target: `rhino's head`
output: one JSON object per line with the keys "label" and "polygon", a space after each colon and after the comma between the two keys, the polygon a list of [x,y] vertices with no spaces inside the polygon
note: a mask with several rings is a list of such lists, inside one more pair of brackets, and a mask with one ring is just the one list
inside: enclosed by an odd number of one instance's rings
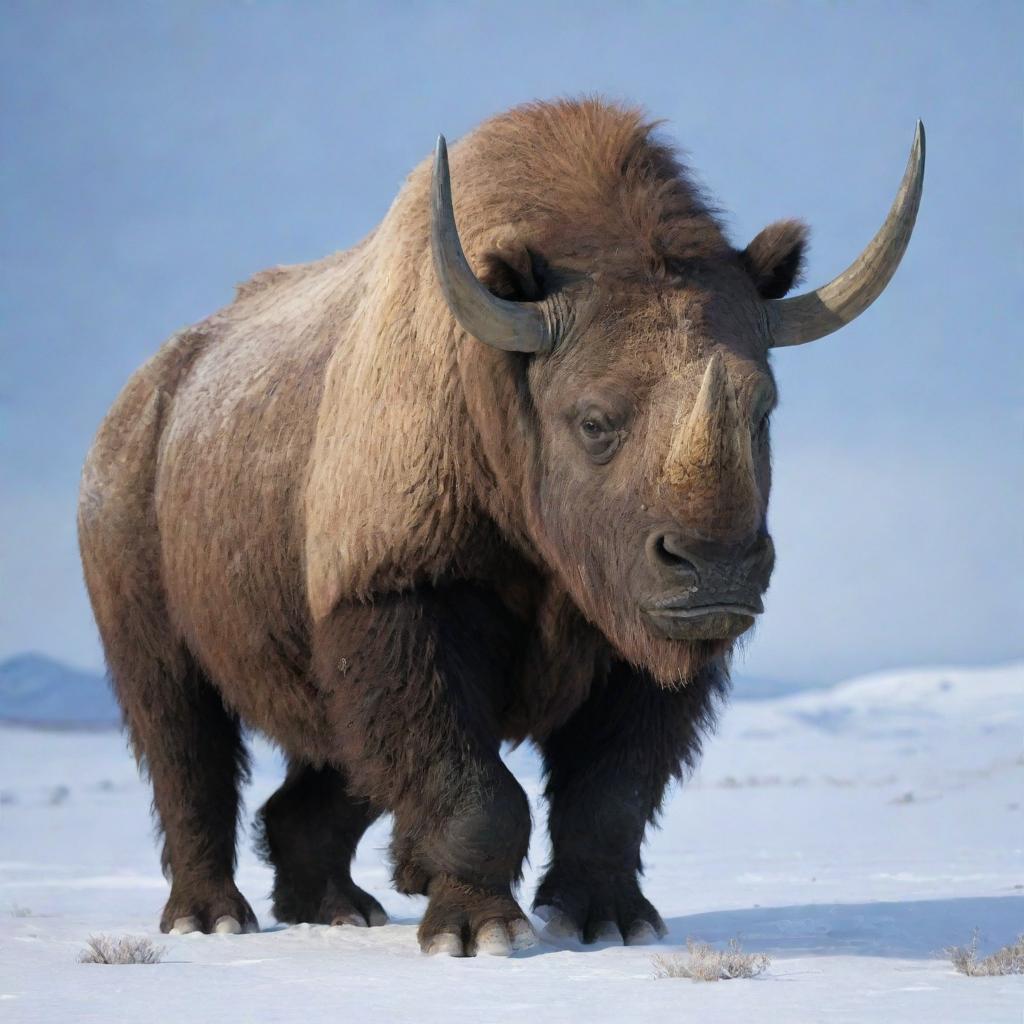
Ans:
{"label": "rhino's head", "polygon": [[769,417],[778,399],[769,361],[770,349],[818,340],[858,316],[883,291],[907,247],[922,192],[925,138],[919,125],[900,191],[882,228],[849,269],[826,286],[784,299],[800,270],[806,232],[797,221],[771,225],[740,253],[725,244],[664,266],[660,274],[620,267],[610,252],[606,270],[601,255],[540,252],[532,245],[491,257],[483,282],[469,268],[456,230],[444,139],[437,144],[432,195],[432,236],[435,267],[447,305],[465,332],[497,349],[530,354],[521,370],[519,429],[528,439],[518,486],[530,540],[585,615],[627,659],[650,670],[662,684],[672,685],[751,628],[760,613],[775,559],[766,517],[771,483]]}

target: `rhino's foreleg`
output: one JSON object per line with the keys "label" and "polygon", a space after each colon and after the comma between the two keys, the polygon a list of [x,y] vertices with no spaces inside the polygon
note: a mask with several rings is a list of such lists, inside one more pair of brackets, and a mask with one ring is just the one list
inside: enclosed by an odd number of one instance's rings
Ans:
{"label": "rhino's foreleg", "polygon": [[353,792],[392,812],[395,819],[395,883],[401,891],[427,894],[431,900],[418,933],[424,951],[468,956],[476,952],[506,953],[536,941],[532,928],[510,893],[528,849],[530,820],[527,797],[500,760],[498,722],[504,675],[513,661],[513,643],[502,610],[474,588],[457,586],[377,599],[373,605],[341,606],[316,629],[315,662],[319,684],[326,690],[337,734],[338,760],[347,772]]}
{"label": "rhino's foreleg", "polygon": [[710,724],[714,695],[720,692],[720,676],[708,674],[675,691],[666,690],[628,666],[618,662],[606,683],[599,687],[567,723],[541,742],[548,774],[549,823],[553,856],[535,897],[534,908],[553,936],[565,935],[587,942],[612,940],[637,945],[664,937],[666,928],[658,912],[642,894],[638,880],[642,870],[640,850],[646,828],[658,812],[668,781],[698,756],[701,729]]}

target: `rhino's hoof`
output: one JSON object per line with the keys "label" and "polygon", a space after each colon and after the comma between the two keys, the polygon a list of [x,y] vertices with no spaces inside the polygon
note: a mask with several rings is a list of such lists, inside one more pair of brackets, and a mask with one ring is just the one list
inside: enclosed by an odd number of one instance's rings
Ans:
{"label": "rhino's hoof", "polygon": [[545,878],[539,887],[534,912],[547,923],[541,937],[555,945],[570,943],[623,943],[627,945],[653,944],[666,935],[667,929],[658,912],[643,895],[635,879],[617,879],[610,882],[599,875],[566,876],[556,869]]}
{"label": "rhino's hoof", "polygon": [[440,933],[428,940],[423,947],[425,954],[458,957],[485,955],[507,957],[516,952],[532,947],[538,941],[536,933],[528,921],[520,919],[509,922],[494,920],[487,922],[480,927],[469,944],[465,943],[461,937],[451,932]]}
{"label": "rhino's hoof", "polygon": [[581,931],[572,918],[557,908],[549,905],[541,905],[534,908],[534,912],[545,924],[540,937],[557,945],[567,941],[572,942],[581,942]]}
{"label": "rhino's hoof", "polygon": [[446,878],[440,878],[430,886],[431,901],[419,930],[420,945],[426,954],[460,957],[479,955],[508,956],[537,943],[536,933],[518,905],[508,892],[490,890]]}
{"label": "rhino's hoof", "polygon": [[423,952],[432,956],[438,955],[454,957],[466,956],[461,938],[453,933],[441,933],[428,940],[423,947]]}
{"label": "rhino's hoof", "polygon": [[537,944],[538,937],[531,924],[526,919],[516,919],[508,922],[496,920],[484,924],[476,934],[476,951],[482,954],[498,956],[508,956],[515,952],[529,948]]}
{"label": "rhino's hoof", "polygon": [[342,926],[347,925],[361,928],[382,926],[388,923],[388,916],[381,908],[377,907],[366,911],[353,910],[336,914],[330,921],[330,926]]}
{"label": "rhino's hoof", "polygon": [[193,891],[172,888],[172,893],[161,919],[161,930],[172,935],[184,935],[192,933],[240,934],[259,931],[258,923],[252,909],[235,887]]}

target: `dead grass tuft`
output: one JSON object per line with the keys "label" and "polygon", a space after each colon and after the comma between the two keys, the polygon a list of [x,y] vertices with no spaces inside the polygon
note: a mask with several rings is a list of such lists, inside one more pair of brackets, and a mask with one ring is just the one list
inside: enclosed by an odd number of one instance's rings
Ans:
{"label": "dead grass tuft", "polygon": [[714,981],[756,977],[766,971],[771,961],[767,954],[743,952],[738,940],[732,939],[724,950],[717,950],[709,945],[688,940],[686,954],[658,955],[653,958],[656,978],[686,978],[696,981]]}
{"label": "dead grass tuft", "polygon": [[98,935],[89,937],[87,946],[79,956],[79,963],[92,964],[122,965],[131,964],[158,964],[161,960],[165,948],[156,946],[148,938],[133,936],[114,936]]}
{"label": "dead grass tuft", "polygon": [[945,950],[957,972],[974,977],[1024,974],[1024,934],[1018,936],[1016,942],[1000,949],[989,956],[979,959],[977,955],[978,934],[976,930],[969,945],[962,947],[951,947]]}

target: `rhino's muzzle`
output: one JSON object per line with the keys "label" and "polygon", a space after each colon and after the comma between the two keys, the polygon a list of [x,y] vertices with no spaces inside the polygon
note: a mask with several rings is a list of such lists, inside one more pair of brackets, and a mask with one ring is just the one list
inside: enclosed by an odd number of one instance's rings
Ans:
{"label": "rhino's muzzle", "polygon": [[730,548],[686,538],[678,531],[655,530],[645,545],[643,596],[640,602],[645,619],[655,632],[672,639],[734,639],[750,628],[763,610],[762,595],[767,588],[774,561],[774,549],[768,534],[761,534],[750,544],[741,548]]}

